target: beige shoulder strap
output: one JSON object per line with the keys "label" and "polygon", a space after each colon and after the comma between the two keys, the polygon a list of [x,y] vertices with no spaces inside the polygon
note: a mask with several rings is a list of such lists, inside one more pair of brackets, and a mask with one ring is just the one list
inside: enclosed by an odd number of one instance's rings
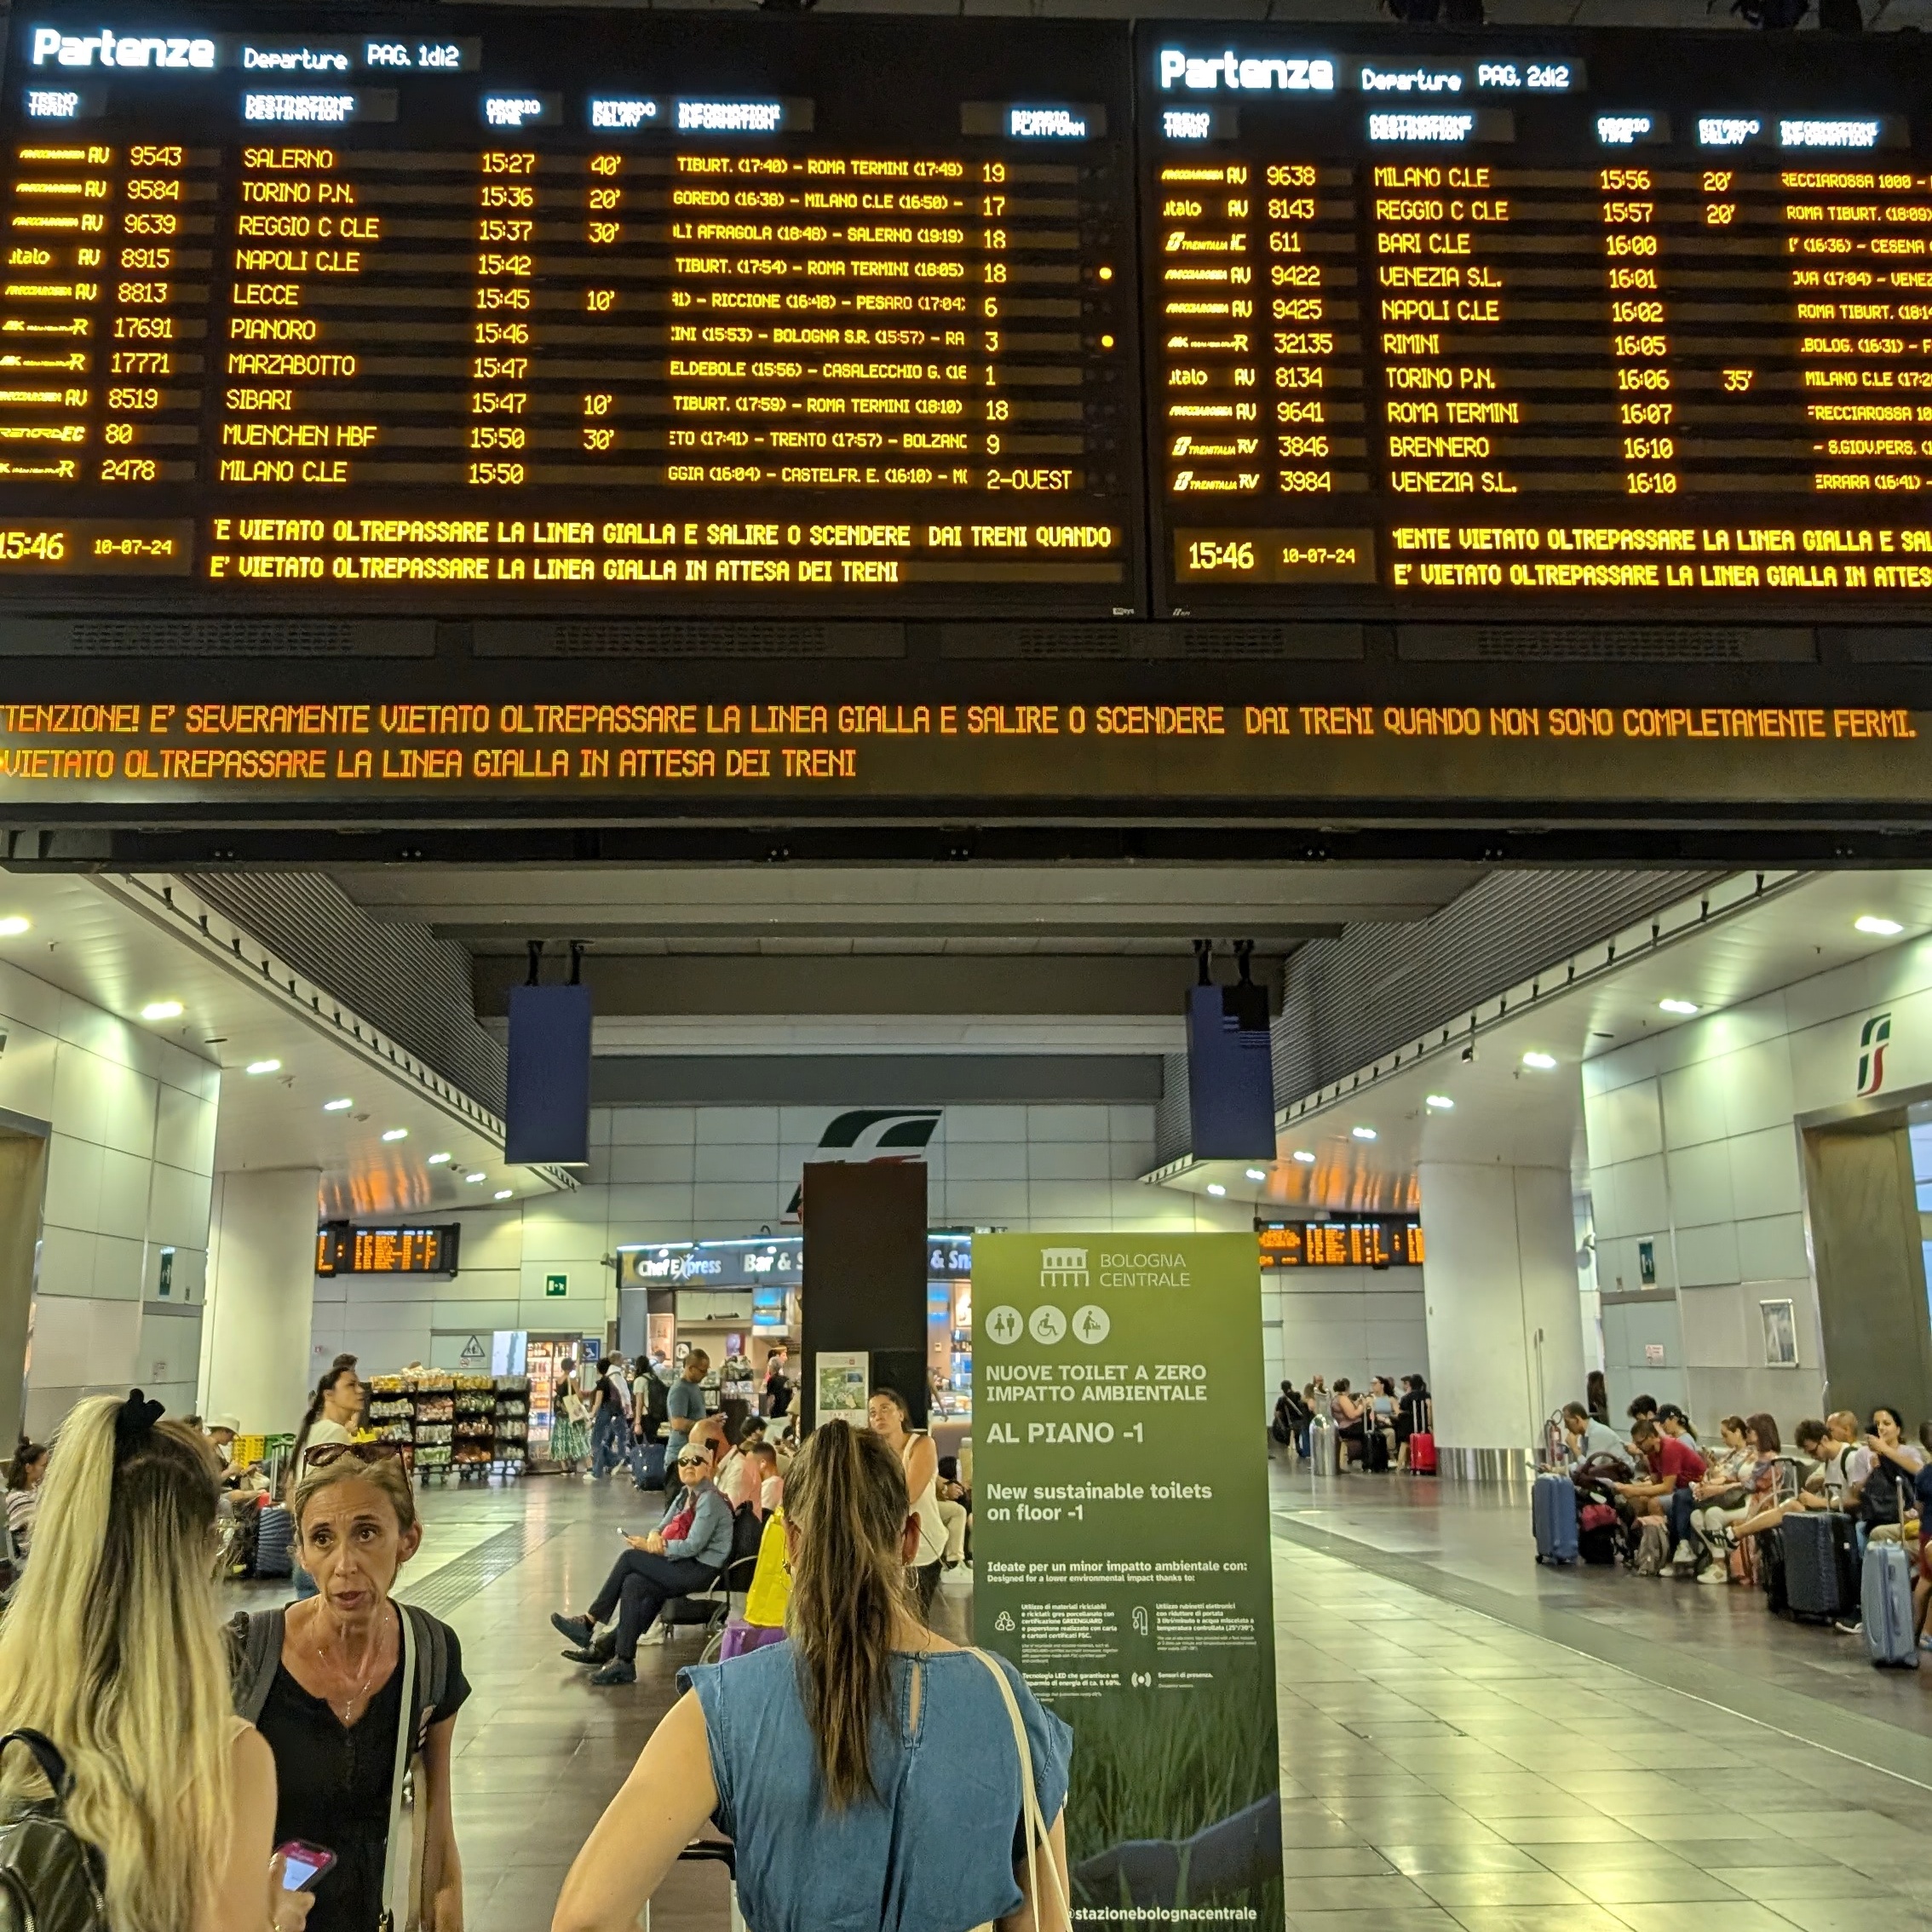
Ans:
{"label": "beige shoulder strap", "polygon": [[986,1653],[975,1647],[968,1653],[979,1659],[997,1683],[1010,1720],[1021,1768],[1023,1813],[1026,1826],[1028,1892],[1037,1929],[1044,1923],[1035,1847],[1045,1852],[1045,1863],[1059,1907],[1061,1923],[1071,1924],[1071,1915],[1051,1849],[1049,1828],[1039,1805],[1027,1733],[1012,1686],[1004,1670]]}

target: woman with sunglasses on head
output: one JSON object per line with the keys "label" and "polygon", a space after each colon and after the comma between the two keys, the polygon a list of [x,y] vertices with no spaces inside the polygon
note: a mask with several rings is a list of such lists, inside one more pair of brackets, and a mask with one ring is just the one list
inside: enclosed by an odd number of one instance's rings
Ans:
{"label": "woman with sunglasses on head", "polygon": [[833,1419],[808,1436],[789,1478],[784,1529],[791,1584],[784,1642],[680,1674],[686,1693],[661,1722],[568,1873],[550,1932],[625,1932],[707,1819],[733,1840],[740,1908],[756,1932],[918,1932],[997,1923],[1012,1932],[1068,1932],[1063,1818],[1072,1739],[1067,1724],[1040,1705],[1011,1664],[952,1644],[922,1624],[911,1570],[922,1537],[900,1458],[880,1435]]}
{"label": "woman with sunglasses on head", "polygon": [[[216,1462],[197,1429],[161,1419],[162,1406],[133,1392],[125,1401],[101,1395],[78,1402],[60,1428],[35,1530],[34,1553],[0,1627],[0,1733],[37,1732],[65,1765],[63,1812],[70,1829],[100,1856],[106,1905],[100,1923],[152,1932],[295,1932],[312,1905],[308,1895],[283,1890],[280,1861],[272,1858],[277,1798],[275,1762],[260,1734],[233,1713],[214,1591],[218,1499]],[[0,1816],[12,1821],[23,1803],[45,1802],[58,1764],[16,1742],[0,1758]]]}
{"label": "woman with sunglasses on head", "polygon": [[[580,1617],[553,1613],[551,1624],[574,1645],[565,1655],[573,1662],[598,1665],[589,1681],[601,1687],[635,1682],[635,1654],[640,1642],[663,1642],[664,1629],[658,1619],[665,1602],[709,1585],[729,1559],[733,1539],[733,1512],[712,1479],[713,1452],[708,1440],[693,1434],[680,1451],[676,1470],[681,1486],[672,1492],[659,1528],[643,1537],[624,1532],[628,1548],[612,1567],[596,1598]],[[615,1613],[615,1631],[599,1640],[595,1631]]]}
{"label": "woman with sunglasses on head", "polygon": [[422,1532],[399,1444],[311,1444],[290,1495],[301,1562],[315,1580],[318,1594],[280,1611],[239,1615],[232,1624],[235,1710],[253,1720],[272,1748],[279,1780],[275,1842],[302,1841],[333,1854],[334,1861],[316,1882],[311,1932],[377,1932],[388,1920],[395,1932],[463,1932],[462,1876],[450,1802],[455,1718],[469,1694],[456,1633],[426,1613],[391,1601],[398,1572],[419,1548]]}

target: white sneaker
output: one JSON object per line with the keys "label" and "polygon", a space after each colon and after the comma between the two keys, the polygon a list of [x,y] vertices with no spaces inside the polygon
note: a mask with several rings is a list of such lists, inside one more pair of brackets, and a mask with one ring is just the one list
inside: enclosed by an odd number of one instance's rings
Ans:
{"label": "white sneaker", "polygon": [[667,1642],[669,1625],[661,1619],[653,1623],[650,1629],[641,1634],[637,1641],[640,1647],[652,1645],[662,1645]]}
{"label": "white sneaker", "polygon": [[1671,1560],[1674,1564],[1685,1565],[1694,1563],[1697,1555],[1687,1538],[1679,1542],[1674,1552]]}
{"label": "white sneaker", "polygon": [[1699,1584],[1724,1584],[1729,1582],[1728,1567],[1721,1561],[1714,1561],[1698,1578]]}

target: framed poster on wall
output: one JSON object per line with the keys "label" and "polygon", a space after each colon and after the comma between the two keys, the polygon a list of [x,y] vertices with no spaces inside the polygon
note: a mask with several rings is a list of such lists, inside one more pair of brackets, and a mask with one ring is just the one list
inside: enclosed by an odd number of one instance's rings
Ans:
{"label": "framed poster on wall", "polygon": [[1765,1366],[1779,1367],[1795,1367],[1799,1366],[1793,1303],[1791,1299],[1766,1299],[1759,1302],[1763,1336]]}

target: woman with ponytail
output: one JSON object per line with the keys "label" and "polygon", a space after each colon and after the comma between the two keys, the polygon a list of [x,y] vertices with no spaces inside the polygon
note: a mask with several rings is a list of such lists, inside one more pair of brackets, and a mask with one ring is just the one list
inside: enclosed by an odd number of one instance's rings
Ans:
{"label": "woman with ponytail", "polygon": [[[78,1403],[56,1436],[29,1563],[0,1629],[0,1734],[31,1728],[49,1740],[66,1765],[66,1821],[101,1860],[106,1925],[126,1932],[291,1932],[308,1917],[308,1895],[282,1890],[280,1861],[271,1857],[276,1807],[275,1762],[261,1735],[232,1715],[228,1657],[219,1628],[214,1588],[218,1493],[216,1463],[204,1440],[135,1391],[124,1402],[103,1395]],[[0,1811],[49,1793],[36,1759],[17,1745],[0,1756]]]}
{"label": "woman with ponytail", "polygon": [[679,1674],[686,1693],[661,1722],[567,1875],[551,1932],[624,1932],[707,1818],[735,1841],[740,1908],[756,1932],[822,1932],[826,1926],[877,1927],[880,1932],[964,1932],[997,1922],[1005,1932],[1069,1932],[1063,1820],[1072,1736],[1063,1722],[1042,1710],[1012,1665],[940,1639],[922,1624],[907,1567],[918,1555],[920,1527],[899,1457],[875,1435],[832,1420],[811,1434],[786,1479],[785,1533],[792,1580],[785,1642]]}
{"label": "woman with ponytail", "polygon": [[287,1486],[291,1492],[306,1464],[306,1452],[311,1446],[352,1443],[362,1415],[365,1391],[356,1371],[356,1357],[339,1354],[320,1379],[298,1427],[288,1463]]}
{"label": "woman with ponytail", "polygon": [[48,1449],[22,1435],[5,1473],[7,1527],[12,1537],[16,1559],[24,1561],[28,1552],[50,1453]]}

